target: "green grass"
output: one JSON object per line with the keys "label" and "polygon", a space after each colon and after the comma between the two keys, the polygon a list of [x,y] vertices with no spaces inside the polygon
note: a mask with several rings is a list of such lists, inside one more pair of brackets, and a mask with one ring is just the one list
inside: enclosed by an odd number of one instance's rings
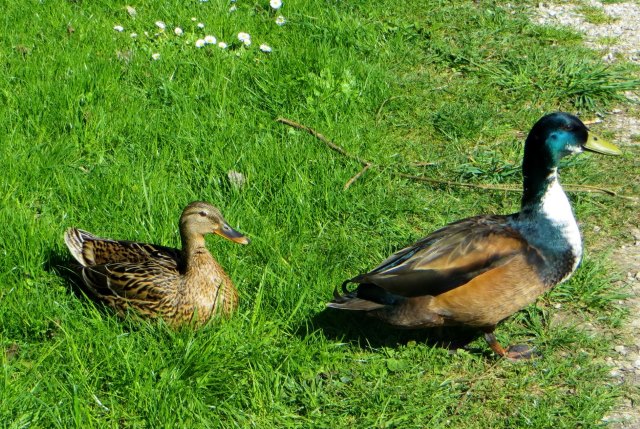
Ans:
{"label": "green grass", "polygon": [[[515,364],[494,358],[479,338],[452,355],[425,332],[400,332],[347,315],[324,311],[335,284],[375,265],[391,252],[449,222],[478,213],[503,213],[517,211],[519,194],[496,191],[433,188],[387,174],[390,168],[440,179],[518,184],[523,134],[545,111],[568,110],[589,118],[623,100],[622,91],[638,86],[629,65],[601,66],[597,54],[580,47],[580,36],[566,29],[535,27],[523,8],[507,9],[506,2],[420,1],[405,7],[395,2],[289,0],[280,11],[289,22],[278,28],[267,3],[238,2],[236,13],[223,1],[141,1],[132,20],[121,3],[112,1],[3,2],[0,77],[0,223],[0,343],[1,347],[0,418],[3,427],[371,427],[434,428],[595,427],[625,392],[609,379],[604,361],[624,313],[615,305],[620,295],[610,286],[617,277],[605,252],[588,250],[603,238],[588,234],[597,224],[613,248],[635,211],[625,200],[573,193],[574,208],[586,234],[587,253],[581,271],[571,280],[501,325],[497,335],[503,343],[529,341],[545,354],[538,361]],[[236,316],[196,331],[173,331],[160,322],[125,321],[78,293],[68,275],[69,257],[61,236],[65,228],[74,225],[104,236],[178,246],[177,219],[184,205],[199,198],[218,205],[230,223],[253,239],[246,248],[211,237],[209,247],[237,284],[242,301]],[[628,147],[620,159],[585,155],[567,163],[562,182],[604,186],[638,195],[637,148]],[[311,136],[274,122],[279,115],[311,126],[348,150],[383,167],[367,173],[345,192],[342,188],[361,166],[331,151]],[[194,48],[199,32],[190,17],[205,23],[207,32],[230,44],[240,30],[252,34],[251,48]],[[600,329],[594,334],[549,323],[558,301],[566,312],[590,321]],[[232,169],[244,174],[248,183],[240,190],[230,186],[226,173]],[[167,22],[167,33],[154,38],[156,19]],[[263,42],[274,47],[270,55],[256,49]],[[432,167],[412,168],[413,161],[437,163]],[[171,33],[176,24],[186,31],[180,39]]]}
{"label": "green grass", "polygon": [[602,8],[594,6],[588,5],[585,5],[578,7],[576,11],[583,16],[586,21],[592,24],[600,25],[605,24],[610,24],[616,21],[616,18],[612,17],[605,12]]}

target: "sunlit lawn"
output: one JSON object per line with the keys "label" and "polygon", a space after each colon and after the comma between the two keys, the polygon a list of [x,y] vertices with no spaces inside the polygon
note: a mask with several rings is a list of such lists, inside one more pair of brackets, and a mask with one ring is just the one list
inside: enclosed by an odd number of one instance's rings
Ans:
{"label": "sunlit lawn", "polygon": [[[144,1],[129,4],[112,1],[1,1],[0,76],[0,223],[0,343],[1,347],[0,421],[3,427],[363,427],[434,428],[595,427],[625,391],[611,380],[604,362],[623,317],[608,248],[614,248],[635,208],[622,199],[576,192],[570,195],[585,235],[586,259],[575,277],[501,325],[496,333],[502,342],[529,342],[543,355],[533,362],[513,363],[493,357],[480,337],[453,353],[442,345],[470,333],[398,332],[365,319],[324,310],[340,281],[377,265],[385,256],[448,222],[479,213],[508,213],[518,210],[519,192],[434,186],[397,176],[396,172],[467,183],[519,184],[523,136],[540,115],[560,108],[590,118],[621,101],[621,92],[634,86],[628,66],[602,66],[598,54],[581,48],[579,36],[567,30],[536,27],[524,6],[510,7],[506,2],[436,1],[398,2],[287,0],[277,11],[264,1]],[[246,247],[211,237],[207,243],[240,289],[240,310],[229,320],[212,323],[200,331],[173,331],[162,323],[123,319],[83,295],[76,286],[61,233],[74,225],[103,236],[179,246],[177,221],[182,208],[192,200],[207,200],[220,207],[229,222],[253,239]],[[570,161],[562,173],[563,182],[606,187],[627,194],[638,193],[637,148],[627,148],[620,159],[585,155]],[[377,164],[346,189],[342,188],[363,167],[357,160],[341,155],[310,134],[275,121],[279,116],[310,126],[352,154]],[[227,176],[233,170],[245,177],[245,186],[235,187]],[[584,320],[596,325],[595,332],[580,328]],[[573,323],[551,323],[559,315]]]}

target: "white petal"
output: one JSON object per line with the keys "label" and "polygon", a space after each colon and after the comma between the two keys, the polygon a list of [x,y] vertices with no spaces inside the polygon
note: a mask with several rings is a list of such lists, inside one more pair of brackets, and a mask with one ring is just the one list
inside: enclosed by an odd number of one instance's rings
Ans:
{"label": "white petal", "polygon": [[282,1],[280,0],[270,0],[270,6],[274,9],[276,10],[281,8],[282,6]]}

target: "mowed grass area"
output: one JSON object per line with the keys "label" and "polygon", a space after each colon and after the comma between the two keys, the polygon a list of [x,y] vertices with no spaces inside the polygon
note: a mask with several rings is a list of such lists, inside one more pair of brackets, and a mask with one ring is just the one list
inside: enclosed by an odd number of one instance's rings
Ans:
{"label": "mowed grass area", "polygon": [[[626,391],[609,377],[604,360],[625,317],[613,282],[621,277],[609,259],[637,209],[625,199],[575,193],[570,195],[585,235],[585,259],[576,276],[498,327],[497,336],[505,344],[528,341],[543,354],[536,361],[514,363],[494,357],[480,338],[454,353],[436,342],[438,333],[395,331],[368,320],[323,309],[336,284],[379,263],[385,256],[453,220],[481,213],[510,213],[519,209],[519,192],[434,187],[389,174],[396,171],[436,178],[477,183],[518,184],[524,134],[543,113],[563,109],[590,119],[621,101],[622,91],[638,86],[629,65],[602,66],[598,54],[584,49],[575,32],[533,26],[525,6],[507,7],[507,2],[435,1],[398,2],[287,0],[278,13],[271,10],[267,1],[228,3],[224,1],[142,1],[131,4],[138,14],[130,18],[123,1],[1,1],[3,36],[0,40],[0,224],[0,347],[0,421],[3,427],[147,427],[362,427],[433,428],[596,427]],[[208,246],[234,280],[241,296],[240,310],[229,320],[211,323],[199,331],[173,331],[162,323],[123,319],[77,292],[62,237],[65,227],[77,226],[103,236],[179,246],[177,221],[183,207],[192,200],[206,200],[220,207],[229,222],[253,239],[248,247],[211,237]],[[621,158],[585,155],[567,161],[562,182],[608,187],[627,195],[638,195],[638,148],[626,147]],[[362,166],[332,151],[314,137],[274,121],[280,116],[311,126],[353,154],[378,164],[344,192],[343,186]],[[211,45],[198,50],[193,42],[208,33],[232,45],[226,51]],[[227,172],[242,172],[247,182],[240,190],[228,183]],[[253,45],[243,48],[235,37],[240,30],[251,34]],[[155,20],[163,20],[168,28],[156,38]],[[445,343],[463,334],[453,331],[440,340]],[[270,55],[257,49],[262,42],[273,47]],[[280,13],[288,20],[282,27],[273,22]],[[581,329],[581,322],[592,322],[596,330]],[[180,38],[172,33],[175,25],[185,30]]]}

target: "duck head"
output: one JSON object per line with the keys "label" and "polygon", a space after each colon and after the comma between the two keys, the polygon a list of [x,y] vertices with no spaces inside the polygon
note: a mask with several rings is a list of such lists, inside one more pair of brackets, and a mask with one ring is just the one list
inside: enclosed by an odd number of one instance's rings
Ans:
{"label": "duck head", "polygon": [[230,227],[222,215],[219,209],[206,202],[197,201],[189,204],[184,210],[180,219],[180,229],[184,236],[200,235],[203,236],[210,233],[219,235],[225,238],[240,244],[249,244],[249,239],[241,233]]}
{"label": "duck head", "polygon": [[523,206],[539,200],[544,192],[549,180],[557,176],[557,168],[561,159],[568,155],[580,153],[586,150],[609,155],[618,155],[622,152],[614,145],[591,133],[582,121],[575,116],[564,112],[556,112],[544,116],[535,123],[528,135],[526,140],[522,167],[524,183]]}
{"label": "duck head", "polygon": [[572,154],[576,154],[586,150],[609,155],[620,155],[621,151],[614,145],[592,134],[580,119],[573,115],[563,112],[556,112],[544,116],[532,127],[525,144],[525,161],[544,161],[543,167],[551,168],[556,167],[562,157]]}

